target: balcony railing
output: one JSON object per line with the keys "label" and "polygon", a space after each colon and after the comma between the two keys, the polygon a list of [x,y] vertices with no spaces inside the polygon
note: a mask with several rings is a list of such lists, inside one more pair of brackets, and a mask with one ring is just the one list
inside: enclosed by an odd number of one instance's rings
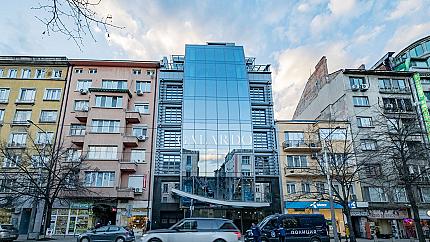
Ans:
{"label": "balcony railing", "polygon": [[21,143],[13,142],[9,142],[11,143],[7,143],[7,147],[10,148],[24,148],[26,147],[26,143]]}
{"label": "balcony railing", "polygon": [[139,140],[138,137],[130,135],[124,135],[123,138],[123,142],[124,146],[129,147],[137,147],[138,145]]}
{"label": "balcony railing", "polygon": [[138,111],[128,110],[126,112],[126,122],[129,123],[140,123],[141,119],[141,115]]}
{"label": "balcony railing", "polygon": [[75,114],[76,119],[77,119],[82,122],[86,122],[88,118],[88,111],[76,111]]}
{"label": "balcony railing", "polygon": [[122,160],[120,163],[120,169],[121,171],[130,172],[136,172],[137,168],[137,163],[135,163],[129,160]]}
{"label": "balcony railing", "polygon": [[319,141],[315,140],[287,140],[283,142],[283,148],[285,151],[289,150],[293,150],[298,149],[300,150],[305,149],[312,150],[317,149],[321,149],[321,145]]}
{"label": "balcony railing", "polygon": [[407,94],[411,92],[410,88],[408,87],[404,87],[406,88],[380,88],[379,91],[381,93],[401,93],[399,94],[403,93]]}
{"label": "balcony railing", "polygon": [[132,188],[117,188],[117,198],[130,199],[134,199],[134,189]]}

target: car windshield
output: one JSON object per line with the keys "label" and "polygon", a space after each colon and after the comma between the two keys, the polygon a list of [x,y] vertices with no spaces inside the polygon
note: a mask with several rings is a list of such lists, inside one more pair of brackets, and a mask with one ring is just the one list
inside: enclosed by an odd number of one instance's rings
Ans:
{"label": "car windshield", "polygon": [[170,227],[169,229],[173,229],[182,223],[184,220],[180,220],[180,221]]}
{"label": "car windshield", "polygon": [[266,222],[273,218],[273,216],[269,216],[265,218],[256,225],[261,228]]}
{"label": "car windshield", "polygon": [[4,229],[9,230],[13,230],[14,229],[13,225],[1,225],[1,228]]}

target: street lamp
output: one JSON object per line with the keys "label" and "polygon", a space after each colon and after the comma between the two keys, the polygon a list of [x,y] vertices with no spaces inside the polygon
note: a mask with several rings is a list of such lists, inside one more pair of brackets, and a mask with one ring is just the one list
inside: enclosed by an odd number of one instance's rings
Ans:
{"label": "street lamp", "polygon": [[326,177],[328,185],[329,193],[329,200],[331,216],[331,219],[333,231],[334,240],[335,242],[339,242],[336,220],[335,215],[332,186],[331,175],[331,171],[328,157],[326,144],[327,140],[327,138],[333,134],[336,130],[340,129],[340,125],[334,128],[336,129],[331,130],[328,135],[324,138],[324,154],[323,158],[326,166]]}

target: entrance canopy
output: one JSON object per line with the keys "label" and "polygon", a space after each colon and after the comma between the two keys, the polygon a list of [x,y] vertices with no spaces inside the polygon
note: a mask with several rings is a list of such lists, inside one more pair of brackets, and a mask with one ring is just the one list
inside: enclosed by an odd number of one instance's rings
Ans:
{"label": "entrance canopy", "polygon": [[197,200],[203,202],[207,203],[233,207],[240,208],[246,207],[253,208],[269,207],[270,203],[265,202],[259,203],[261,202],[245,202],[227,201],[209,198],[189,193],[176,189],[172,189],[172,192],[182,197],[185,197]]}

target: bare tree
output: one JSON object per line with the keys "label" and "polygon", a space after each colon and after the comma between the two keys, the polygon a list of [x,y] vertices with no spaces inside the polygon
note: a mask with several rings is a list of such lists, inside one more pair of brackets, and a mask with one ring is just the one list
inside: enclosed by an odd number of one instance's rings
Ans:
{"label": "bare tree", "polygon": [[319,143],[317,144],[311,142],[307,144],[313,151],[312,155],[311,164],[303,172],[303,179],[310,184],[315,184],[313,189],[296,194],[290,198],[294,200],[305,198],[320,201],[330,201],[330,194],[329,190],[331,187],[333,202],[343,207],[342,211],[346,218],[350,233],[350,242],[356,242],[356,236],[352,227],[351,202],[356,202],[355,189],[359,189],[359,185],[362,180],[361,175],[367,166],[367,159],[359,158],[354,148],[356,136],[352,135],[349,123],[344,122],[328,121],[327,126],[319,126],[308,131],[309,136],[318,137]]}
{"label": "bare tree", "polygon": [[3,159],[3,167],[0,171],[0,177],[1,181],[0,190],[1,194],[0,197],[4,205],[11,205],[17,207],[21,206],[30,202],[34,205],[43,204],[43,223],[40,230],[41,234],[45,235],[47,230],[50,226],[52,209],[53,209],[54,202],[80,195],[92,193],[84,184],[83,179],[79,179],[81,172],[89,169],[84,163],[84,158],[82,154],[74,149],[69,149],[60,144],[54,145],[47,137],[39,136],[36,140],[28,135],[27,145],[22,143],[10,142],[0,144],[0,155]]}
{"label": "bare tree", "polygon": [[374,181],[376,186],[380,187],[385,196],[392,202],[403,202],[410,205],[419,241],[425,242],[425,238],[422,227],[419,211],[419,204],[421,200],[419,191],[421,188],[430,187],[429,167],[430,163],[429,154],[429,148],[426,142],[427,134],[421,126],[419,121],[410,106],[410,112],[400,110],[386,110],[378,115],[378,119],[374,121],[378,129],[375,129],[371,138],[376,141],[377,147],[372,153],[371,158],[375,163],[379,163],[381,172]]}
{"label": "bare tree", "polygon": [[52,33],[59,33],[65,35],[68,39],[72,39],[80,49],[84,44],[84,37],[88,35],[95,41],[97,41],[93,33],[95,27],[102,29],[107,35],[109,37],[109,28],[119,29],[123,29],[123,27],[113,24],[112,19],[112,15],[107,13],[106,16],[98,16],[96,9],[100,4],[102,0],[46,0],[48,3],[39,4],[39,6],[31,8],[35,10],[40,10],[44,12],[49,16],[45,17],[35,17],[45,25],[45,29],[42,34],[50,35]]}

